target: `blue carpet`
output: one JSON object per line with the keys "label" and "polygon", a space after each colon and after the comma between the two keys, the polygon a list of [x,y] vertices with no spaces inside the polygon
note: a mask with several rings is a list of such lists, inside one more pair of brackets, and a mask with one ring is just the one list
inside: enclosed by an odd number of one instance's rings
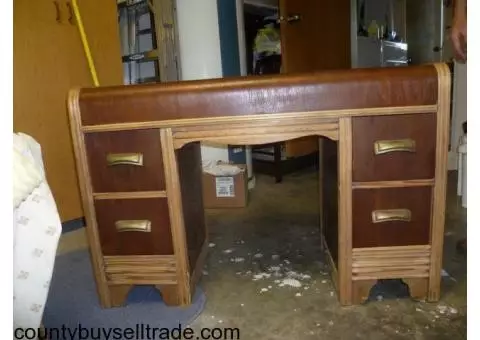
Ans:
{"label": "blue carpet", "polygon": [[[124,331],[128,329],[139,329],[140,325],[164,329],[170,329],[178,328],[180,324],[183,330],[203,311],[206,298],[202,290],[197,288],[193,298],[192,305],[187,308],[175,307],[169,307],[163,303],[161,296],[155,288],[148,286],[139,286],[132,289],[129,294],[125,307],[106,309],[102,309],[99,304],[88,250],[82,250],[57,256],[49,294],[44,314],[44,324],[47,329],[56,328],[63,328],[72,331],[79,329],[79,325],[83,328],[99,330],[118,329]],[[99,339],[120,339],[115,337],[98,337],[90,333],[90,338]],[[82,339],[82,335],[77,332],[76,336],[67,338],[76,339]],[[143,339],[138,333],[132,339]]]}

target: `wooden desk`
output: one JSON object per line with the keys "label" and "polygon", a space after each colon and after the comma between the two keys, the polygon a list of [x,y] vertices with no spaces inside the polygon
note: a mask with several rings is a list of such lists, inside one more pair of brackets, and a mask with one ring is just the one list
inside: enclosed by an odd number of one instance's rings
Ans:
{"label": "wooden desk", "polygon": [[[71,125],[94,271],[101,303],[104,307],[121,306],[130,287],[137,284],[154,284],[160,289],[168,304],[188,305],[202,269],[208,242],[201,191],[201,166],[200,141],[209,141],[228,144],[264,144],[313,135],[320,136],[320,199],[322,206],[322,243],[332,266],[332,275],[341,305],[361,303],[377,279],[401,278],[409,285],[412,297],[439,300],[445,211],[450,99],[450,72],[445,63],[415,67],[347,70],[298,75],[286,75],[74,90],[70,92],[69,105]],[[322,200],[326,195],[334,199]]]}

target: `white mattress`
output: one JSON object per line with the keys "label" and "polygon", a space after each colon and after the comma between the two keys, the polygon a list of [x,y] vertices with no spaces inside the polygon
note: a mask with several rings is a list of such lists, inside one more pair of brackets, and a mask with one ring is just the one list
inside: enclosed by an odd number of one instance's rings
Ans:
{"label": "white mattress", "polygon": [[27,198],[35,188],[39,186],[41,182],[45,180],[45,176],[41,151],[41,148],[37,141],[28,135],[20,133],[14,133],[13,138],[13,207],[17,208],[21,202]]}
{"label": "white mattress", "polygon": [[30,328],[39,329],[50,286],[58,243],[61,233],[61,222],[52,193],[44,176],[43,165],[39,146],[30,140],[27,144],[16,143],[22,146],[19,150],[27,159],[37,166],[37,171],[42,174],[42,180],[36,184],[29,177],[28,184],[23,185],[22,177],[17,178],[23,188],[29,187],[28,191],[23,189],[21,200],[16,205],[14,199],[13,219],[14,241],[14,261],[13,265],[14,273],[13,319],[15,328]]}

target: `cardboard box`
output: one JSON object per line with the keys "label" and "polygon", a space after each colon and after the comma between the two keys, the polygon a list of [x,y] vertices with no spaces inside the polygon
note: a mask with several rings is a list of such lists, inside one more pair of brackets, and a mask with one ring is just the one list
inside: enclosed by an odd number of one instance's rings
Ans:
{"label": "cardboard box", "polygon": [[241,168],[241,172],[232,176],[217,176],[204,172],[202,177],[203,185],[203,194],[204,208],[239,208],[246,207],[248,202],[248,178],[245,164],[240,164],[236,165]]}

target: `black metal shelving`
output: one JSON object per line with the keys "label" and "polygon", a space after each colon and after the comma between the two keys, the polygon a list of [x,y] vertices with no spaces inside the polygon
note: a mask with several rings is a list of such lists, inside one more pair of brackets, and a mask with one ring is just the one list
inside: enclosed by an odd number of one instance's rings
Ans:
{"label": "black metal shelving", "polygon": [[[161,81],[159,62],[159,57],[155,25],[155,20],[152,3],[148,0],[126,0],[117,2],[121,28],[120,35],[123,47],[124,53],[121,60],[124,64],[125,78],[125,83],[130,84],[135,84]],[[143,50],[139,43],[142,36],[149,36],[152,48],[148,50]],[[151,73],[143,74],[141,64],[144,63],[151,63],[153,68],[153,76]],[[143,16],[148,16],[149,27],[140,28],[139,22]]]}

